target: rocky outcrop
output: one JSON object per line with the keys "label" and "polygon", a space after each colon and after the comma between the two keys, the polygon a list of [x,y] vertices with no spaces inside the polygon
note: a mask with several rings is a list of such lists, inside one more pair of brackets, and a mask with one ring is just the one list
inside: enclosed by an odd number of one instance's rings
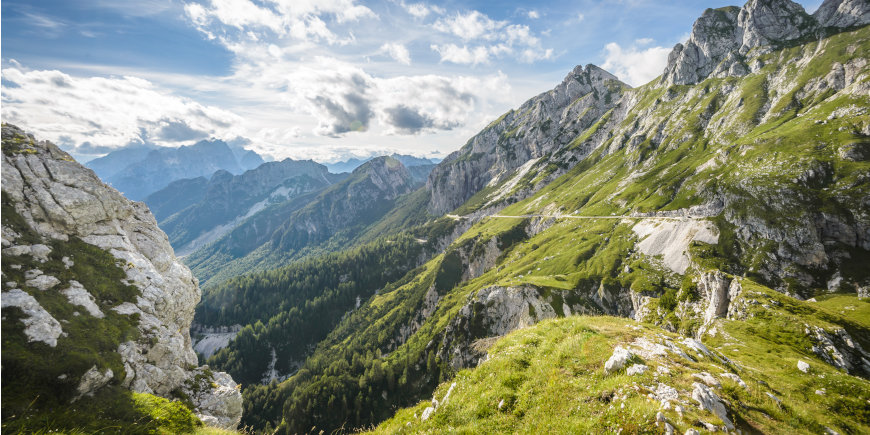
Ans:
{"label": "rocky outcrop", "polygon": [[751,70],[745,63],[745,55],[756,49],[766,51],[788,42],[795,41],[817,33],[824,27],[846,28],[870,23],[870,6],[863,0],[827,0],[813,16],[808,15],[800,5],[789,0],[750,0],[742,8],[730,7],[706,10],[694,24],[689,40],[684,44],[678,43],[669,55],[668,63],[660,82],[667,86],[699,83],[708,77],[744,76]]}
{"label": "rocky outcrop", "polygon": [[0,296],[0,302],[3,308],[12,307],[20,308],[25,316],[22,320],[25,327],[24,332],[30,342],[37,341],[43,342],[52,347],[56,347],[58,338],[64,333],[59,322],[39,304],[37,300],[32,296],[20,289],[14,289],[4,292]]}
{"label": "rocky outcrop", "polygon": [[734,429],[734,425],[728,417],[727,414],[727,409],[719,396],[708,387],[703,384],[695,382],[693,386],[692,398],[698,403],[698,407],[703,410],[709,411],[716,415],[724,424],[726,429],[730,431]]}
{"label": "rocky outcrop", "polygon": [[833,366],[846,371],[851,374],[870,377],[870,355],[844,328],[837,328],[829,332],[819,326],[805,325],[805,332],[813,343],[811,350],[821,359]]}
{"label": "rocky outcrop", "polygon": [[428,179],[427,188],[431,193],[429,211],[436,215],[447,213],[460,205],[488,184],[501,182],[509,178],[514,170],[528,161],[563,148],[581,132],[591,126],[617,102],[628,87],[611,74],[593,65],[589,65],[584,68],[578,65],[558,86],[527,101],[516,110],[512,110],[483,130],[458,151],[451,154],[433,170]]}
{"label": "rocky outcrop", "polygon": [[[92,171],[83,167],[50,142],[39,142],[16,127],[3,124],[2,135],[4,156],[2,166],[2,186],[5,208],[7,200],[34,235],[49,244],[53,240],[65,242],[76,239],[108,252],[123,268],[126,275],[123,284],[134,287],[140,294],[135,300],[100,301],[101,305],[112,303],[111,311],[124,316],[136,316],[140,338],[120,343],[117,351],[123,363],[124,373],[108,373],[99,370],[83,379],[87,395],[107,378],[118,376],[122,384],[135,391],[168,396],[192,377],[197,361],[188,332],[200,294],[196,280],[188,269],[175,257],[167,239],[144,204],[129,201],[118,192],[102,183]],[[16,304],[29,316],[23,321],[39,333],[38,338],[49,343],[64,339],[51,315],[42,315],[34,298],[20,289],[3,293],[3,306]],[[47,277],[39,282],[28,280],[25,285],[41,291],[61,291],[71,304],[97,319],[105,311],[96,306],[92,294],[77,281],[69,279],[67,286],[45,285],[50,278],[60,283],[59,278],[33,270],[32,278]],[[40,251],[35,244],[26,249],[17,248],[29,244],[26,238],[3,226],[3,247],[18,253]],[[228,422],[225,427],[235,427],[242,415],[234,409],[198,409],[204,416],[211,412]],[[68,269],[73,262],[65,257],[63,262]],[[9,252],[3,249],[4,263]],[[222,388],[217,382],[214,389]]]}
{"label": "rocky outcrop", "polygon": [[629,289],[615,294],[608,293],[602,286],[596,288],[555,291],[547,290],[528,285],[514,287],[495,286],[483,288],[467,301],[446,328],[438,352],[439,357],[449,362],[454,369],[464,368],[474,366],[486,353],[488,347],[495,339],[517,329],[531,326],[545,319],[581,314],[606,314],[630,317],[634,310]]}
{"label": "rocky outcrop", "polygon": [[856,26],[864,25],[870,23],[870,3],[864,0],[826,0],[813,15],[816,20],[821,26],[828,27],[846,28]]}

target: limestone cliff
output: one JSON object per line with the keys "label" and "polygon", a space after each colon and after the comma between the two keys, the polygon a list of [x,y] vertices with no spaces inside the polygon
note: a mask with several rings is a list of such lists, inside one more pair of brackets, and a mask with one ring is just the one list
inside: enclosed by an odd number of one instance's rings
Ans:
{"label": "limestone cliff", "polygon": [[689,40],[684,44],[677,44],[669,55],[668,64],[660,81],[667,86],[699,83],[708,77],[718,77],[743,76],[758,68],[758,64],[751,66],[747,64],[747,58],[750,53],[757,55],[788,44],[796,43],[808,37],[823,36],[825,28],[846,28],[870,23],[870,3],[860,0],[826,0],[812,16],[808,15],[800,5],[789,0],[750,0],[742,8],[732,7],[706,10],[694,24]]}
{"label": "limestone cliff", "polygon": [[[188,332],[201,294],[195,277],[174,255],[165,234],[157,226],[153,216],[144,204],[130,201],[114,189],[102,183],[97,176],[48,141],[38,141],[15,126],[2,125],[3,258],[4,397],[10,365],[24,368],[22,360],[50,355],[45,367],[29,367],[29,382],[55,384],[59,395],[69,386],[76,387],[72,400],[91,395],[106,385],[120,385],[134,391],[189,400],[204,423],[234,429],[241,417],[241,394],[230,376],[197,367],[197,361]],[[7,331],[19,338],[17,318],[25,328],[20,342],[6,342]]]}
{"label": "limestone cliff", "polygon": [[430,173],[426,187],[432,192],[428,210],[435,215],[449,212],[463,203],[488,184],[504,181],[518,168],[532,159],[536,159],[565,147],[582,131],[596,123],[616,102],[628,86],[609,73],[593,65],[578,66],[556,87],[531,99],[494,122],[474,137],[460,150],[451,154]]}

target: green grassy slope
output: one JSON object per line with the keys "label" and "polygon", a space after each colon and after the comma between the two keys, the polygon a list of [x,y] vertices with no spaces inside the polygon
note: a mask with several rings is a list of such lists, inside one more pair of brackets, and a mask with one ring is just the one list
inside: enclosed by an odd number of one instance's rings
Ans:
{"label": "green grassy slope", "polygon": [[[519,330],[499,340],[490,350],[488,359],[477,368],[461,371],[451,381],[440,384],[433,397],[441,402],[428,419],[422,420],[425,409],[434,405],[428,400],[401,411],[378,427],[374,433],[594,433],[598,432],[663,433],[663,424],[656,425],[657,411],[681,434],[691,428],[707,432],[706,422],[721,427],[723,421],[692,398],[693,384],[702,381],[693,375],[708,372],[720,384],[711,388],[727,406],[729,419],[742,431],[752,433],[823,433],[828,427],[840,433],[864,433],[870,430],[870,414],[867,405],[870,395],[870,382],[833,368],[804,348],[804,324],[829,328],[850,324],[866,337],[870,331],[867,315],[855,324],[839,310],[867,314],[870,304],[853,296],[834,296],[826,302],[812,303],[798,301],[744,279],[743,283],[748,298],[768,303],[778,300],[782,305],[770,308],[752,305],[752,320],[722,320],[720,334],[704,341],[712,353],[706,356],[683,343],[684,337],[663,331],[656,326],[613,317],[575,317],[544,321],[531,328]],[[650,368],[644,374],[628,375],[624,369],[608,375],[603,367],[617,345],[626,347],[637,355],[629,364],[645,364]],[[666,346],[670,343],[689,357],[667,351],[662,355],[643,355],[641,341]],[[653,398],[663,384],[676,390],[679,396],[666,407]],[[809,363],[809,373],[802,373],[797,366],[798,360]],[[722,373],[737,375],[745,387]],[[453,385],[449,399],[444,398]]]}

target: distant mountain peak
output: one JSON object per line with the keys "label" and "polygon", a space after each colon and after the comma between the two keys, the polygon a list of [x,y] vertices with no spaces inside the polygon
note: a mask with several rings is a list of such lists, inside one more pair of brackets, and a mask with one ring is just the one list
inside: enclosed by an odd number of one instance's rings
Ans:
{"label": "distant mountain peak", "polygon": [[826,0],[813,16],[806,13],[802,6],[789,0],[750,0],[742,8],[728,7],[707,10],[695,21],[689,40],[684,44],[678,43],[669,55],[668,62],[660,83],[667,86],[676,85],[695,84],[709,77],[743,76],[750,72],[750,67],[743,62],[743,58],[749,51],[760,48],[766,50],[816,34],[827,27],[843,28],[870,23],[870,3],[865,0]]}

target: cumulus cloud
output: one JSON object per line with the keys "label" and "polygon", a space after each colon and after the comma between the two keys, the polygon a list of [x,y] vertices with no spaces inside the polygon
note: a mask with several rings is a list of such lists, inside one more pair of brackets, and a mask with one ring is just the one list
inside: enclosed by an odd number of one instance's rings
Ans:
{"label": "cumulus cloud", "polygon": [[411,65],[411,59],[410,54],[407,48],[403,45],[399,43],[386,43],[381,46],[380,51],[387,54],[392,58],[398,62],[407,65]]}
{"label": "cumulus cloud", "polygon": [[495,31],[500,29],[509,24],[505,21],[497,21],[493,20],[481,12],[475,10],[465,14],[458,13],[451,17],[439,19],[433,26],[435,29],[445,33],[450,33],[466,41],[481,38],[488,40],[496,39],[497,35]]}
{"label": "cumulus cloud", "polygon": [[529,10],[527,13],[528,18],[532,19],[536,19],[540,18],[540,14],[538,11],[534,10]]}
{"label": "cumulus cloud", "polygon": [[404,9],[411,15],[417,18],[421,19],[426,17],[431,14],[442,14],[445,12],[444,9],[434,5],[429,5],[422,3],[414,3],[408,4],[403,2],[401,4]]}
{"label": "cumulus cloud", "polygon": [[[280,37],[292,37],[299,40],[323,40],[332,44],[345,42],[329,29],[324,16],[339,24],[360,20],[364,18],[378,18],[370,8],[357,4],[357,0],[263,0],[258,4],[251,0],[210,0],[206,2],[198,2],[186,3],[184,8],[187,16],[196,27],[211,39],[217,38],[215,28],[221,26],[234,28],[238,32],[232,37],[257,41],[259,39],[258,32],[268,31]],[[230,35],[221,35],[222,39],[230,39]]]}
{"label": "cumulus cloud", "polygon": [[53,70],[28,70],[14,63],[3,69],[2,114],[5,121],[25,127],[40,136],[64,145],[73,152],[91,154],[135,143],[148,143],[171,146],[176,146],[211,136],[231,137],[233,126],[242,122],[240,117],[228,111],[175,96],[145,80],[133,77],[111,78],[96,77],[78,78]]}
{"label": "cumulus cloud", "polygon": [[450,62],[458,64],[468,64],[475,65],[489,62],[490,52],[489,48],[482,46],[474,47],[470,48],[466,45],[460,46],[453,44],[448,44],[442,45],[432,44],[431,49],[439,53],[442,62]]}
{"label": "cumulus cloud", "polygon": [[647,48],[640,48],[653,42],[649,40],[641,39],[631,46],[625,48],[614,42],[608,43],[605,47],[605,61],[601,68],[610,71],[622,80],[633,86],[643,85],[661,74],[667,63],[667,58],[671,49],[665,47],[655,46]]}
{"label": "cumulus cloud", "polygon": [[496,21],[476,10],[466,14],[458,13],[453,16],[440,19],[433,24],[434,29],[457,37],[464,42],[461,46],[453,43],[441,44],[431,44],[431,49],[439,53],[443,62],[475,65],[489,62],[493,57],[508,56],[512,55],[522,62],[530,63],[538,60],[552,58],[553,50],[543,48],[540,39],[532,33],[531,29],[527,25],[511,24],[506,21]]}
{"label": "cumulus cloud", "polygon": [[304,108],[319,121],[314,131],[317,135],[336,136],[369,130],[376,121],[386,134],[413,134],[452,129],[464,123],[479,105],[480,100],[509,89],[506,78],[503,74],[483,77],[451,77],[436,75],[398,76],[387,78],[373,76],[357,66],[331,58],[322,57],[313,60],[311,64],[295,68],[282,75],[272,77],[274,87],[286,87],[287,91],[283,95],[289,105]]}

